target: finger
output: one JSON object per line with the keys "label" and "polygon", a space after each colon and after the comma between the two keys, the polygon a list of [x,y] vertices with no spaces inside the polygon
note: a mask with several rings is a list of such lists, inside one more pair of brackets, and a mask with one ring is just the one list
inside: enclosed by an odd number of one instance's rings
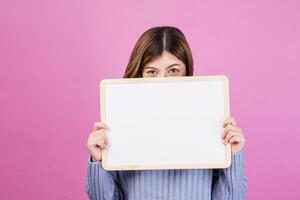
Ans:
{"label": "finger", "polygon": [[105,123],[101,122],[95,122],[93,127],[93,131],[101,129],[108,129],[109,131],[109,128]]}
{"label": "finger", "polygon": [[229,117],[225,119],[223,125],[224,128],[227,124],[231,124],[236,125],[236,122],[234,118],[233,117]]}
{"label": "finger", "polygon": [[109,129],[107,125],[103,122],[95,122],[93,128],[93,130],[105,129]]}
{"label": "finger", "polygon": [[236,126],[229,124],[223,129],[223,133],[224,131],[225,133],[231,130],[242,132],[242,129]]}
{"label": "finger", "polygon": [[102,143],[104,143],[104,139],[100,136],[101,137],[97,137],[89,138],[88,143],[87,145],[89,149],[92,149],[96,147],[104,148],[104,144]]}
{"label": "finger", "polygon": [[104,139],[102,140],[98,141],[100,140],[95,141],[95,144],[101,148],[101,149],[105,149],[106,147],[106,145]]}
{"label": "finger", "polygon": [[99,138],[105,137],[103,136],[107,136],[106,131],[102,129],[100,130],[98,130],[90,133],[89,138],[91,139],[100,137]]}
{"label": "finger", "polygon": [[105,129],[99,129],[101,130],[96,130],[92,132],[92,134],[99,135],[106,135],[108,131]]}
{"label": "finger", "polygon": [[226,136],[224,140],[224,144],[227,144],[231,137],[235,136],[239,136],[239,134],[233,131],[229,131],[226,135]]}
{"label": "finger", "polygon": [[99,134],[95,134],[91,136],[91,140],[96,141],[103,140],[106,136],[107,135]]}
{"label": "finger", "polygon": [[104,139],[105,142],[107,147],[110,147],[110,143],[108,138],[106,136]]}
{"label": "finger", "polygon": [[233,125],[227,125],[223,130],[223,132],[221,136],[222,140],[223,139],[225,138],[227,133],[229,132],[227,131],[231,131],[240,132],[241,134],[242,130],[238,127]]}
{"label": "finger", "polygon": [[231,144],[234,143],[239,143],[243,140],[241,138],[237,136],[232,136],[234,137],[231,137],[229,141],[227,142]]}
{"label": "finger", "polygon": [[103,138],[107,137],[106,133],[101,130],[100,131],[96,131],[91,133],[89,137],[89,140],[92,141],[98,140],[98,141],[103,139]]}

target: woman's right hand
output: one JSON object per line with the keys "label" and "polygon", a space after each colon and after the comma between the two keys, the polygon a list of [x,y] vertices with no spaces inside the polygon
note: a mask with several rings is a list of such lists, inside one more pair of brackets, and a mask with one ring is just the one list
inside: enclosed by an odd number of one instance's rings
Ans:
{"label": "woman's right hand", "polygon": [[95,122],[94,124],[92,133],[90,133],[87,143],[87,147],[89,151],[92,158],[93,162],[101,161],[102,157],[102,149],[104,149],[110,146],[109,141],[106,134],[109,129],[103,122]]}

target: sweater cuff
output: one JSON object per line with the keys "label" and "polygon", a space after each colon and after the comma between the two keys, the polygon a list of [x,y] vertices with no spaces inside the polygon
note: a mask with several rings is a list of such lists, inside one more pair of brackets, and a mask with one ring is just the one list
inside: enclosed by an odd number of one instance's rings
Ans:
{"label": "sweater cuff", "polygon": [[235,169],[241,172],[242,174],[244,170],[244,150],[242,150],[236,153],[232,153],[231,160],[231,166],[229,168],[225,168],[225,171],[229,171]]}
{"label": "sweater cuff", "polygon": [[244,152],[244,149],[240,150],[240,151],[236,153],[232,153],[233,158],[234,157],[238,157],[243,156]]}
{"label": "sweater cuff", "polygon": [[115,175],[114,173],[106,170],[102,167],[102,162],[100,161],[93,162],[91,157],[89,154],[88,158],[87,177],[87,188],[90,188],[89,191],[90,196],[98,197],[102,200],[103,199],[111,199],[114,194],[115,186],[115,180],[114,182]]}
{"label": "sweater cuff", "polygon": [[102,162],[100,161],[94,161],[93,162],[92,157],[90,154],[88,157],[88,164],[91,165],[98,165],[102,166]]}

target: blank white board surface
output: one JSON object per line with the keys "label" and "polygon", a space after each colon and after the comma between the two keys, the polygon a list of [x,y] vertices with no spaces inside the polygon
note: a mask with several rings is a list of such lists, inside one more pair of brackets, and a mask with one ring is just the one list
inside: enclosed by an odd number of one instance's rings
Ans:
{"label": "blank white board surface", "polygon": [[228,78],[222,74],[217,76],[196,76],[153,78],[106,79],[100,81],[100,90],[101,120],[111,129],[107,133],[111,146],[103,152],[102,163],[103,167],[107,170],[136,170],[169,169],[225,168],[230,166],[231,162],[231,157],[230,144],[224,145],[221,138],[225,118],[229,116],[229,89]]}

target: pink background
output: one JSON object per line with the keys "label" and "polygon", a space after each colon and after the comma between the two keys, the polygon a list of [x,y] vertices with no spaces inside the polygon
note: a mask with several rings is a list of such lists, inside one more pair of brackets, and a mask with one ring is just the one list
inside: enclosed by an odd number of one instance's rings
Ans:
{"label": "pink background", "polygon": [[298,153],[300,144],[300,109],[299,76],[300,28],[299,1],[285,1],[257,0],[244,2],[238,1],[181,1],[126,1],[66,0],[24,0],[1,1],[0,8],[0,152],[0,199],[87,199],[84,188],[88,152],[86,148],[86,142],[94,121],[99,120],[99,97],[98,84],[101,79],[122,77],[131,51],[140,34],[152,26],[161,25],[171,25],[179,27],[185,34],[191,46],[195,62],[195,75],[225,74],[230,78],[231,104],[231,114],[243,130],[247,140],[246,151],[246,170],[248,181],[247,199],[300,199],[300,162]]}

